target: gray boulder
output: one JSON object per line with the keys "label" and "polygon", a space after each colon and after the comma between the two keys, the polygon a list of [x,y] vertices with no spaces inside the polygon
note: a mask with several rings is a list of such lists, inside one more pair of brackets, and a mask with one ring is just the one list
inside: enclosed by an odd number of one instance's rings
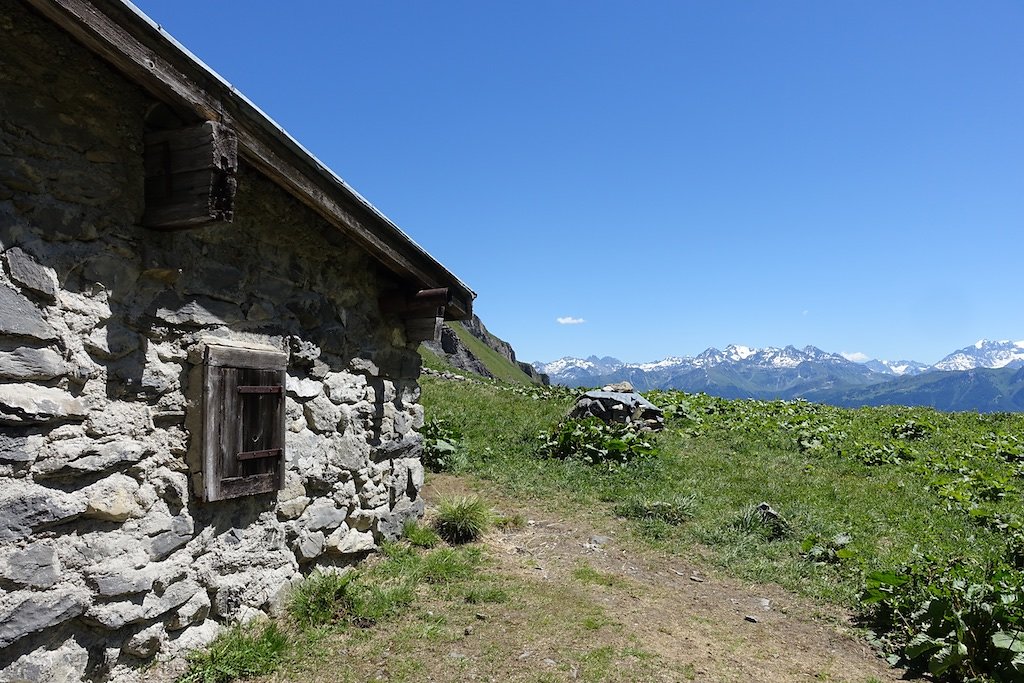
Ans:
{"label": "gray boulder", "polygon": [[604,387],[600,390],[586,392],[578,398],[568,417],[574,419],[580,419],[588,417],[595,417],[607,423],[615,422],[639,427],[651,431],[661,430],[664,426],[662,410],[634,391],[628,383]]}

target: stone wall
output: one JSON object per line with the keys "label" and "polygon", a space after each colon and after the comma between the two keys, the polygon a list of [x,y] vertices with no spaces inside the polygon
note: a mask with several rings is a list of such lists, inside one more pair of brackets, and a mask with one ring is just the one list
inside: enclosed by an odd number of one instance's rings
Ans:
{"label": "stone wall", "polygon": [[[73,681],[125,677],[152,657],[202,646],[226,623],[278,608],[290,584],[315,565],[347,565],[399,533],[404,520],[421,514],[419,355],[405,339],[399,321],[382,317],[377,304],[380,293],[398,285],[363,252],[272,183],[242,164],[233,223],[169,234],[138,227],[143,210],[143,122],[154,101],[20,2],[0,4],[0,385],[0,680]],[[288,351],[286,485],[280,492],[211,503],[201,503],[195,487],[200,464],[202,350],[209,342]]]}

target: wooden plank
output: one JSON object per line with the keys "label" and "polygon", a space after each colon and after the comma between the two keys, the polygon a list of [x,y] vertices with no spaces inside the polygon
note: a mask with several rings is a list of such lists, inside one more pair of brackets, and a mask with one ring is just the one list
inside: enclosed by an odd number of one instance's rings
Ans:
{"label": "wooden plank", "polygon": [[198,125],[147,133],[145,137],[145,192],[146,208],[142,221],[146,227],[165,229],[187,229],[215,222],[231,222],[237,182],[234,177],[237,166],[237,139],[228,127],[218,123],[207,121]]}
{"label": "wooden plank", "polygon": [[276,472],[242,477],[225,478],[221,483],[224,498],[234,498],[265,493],[272,493],[279,490],[278,481],[279,477]]}
{"label": "wooden plank", "polygon": [[230,367],[273,370],[282,370],[287,367],[288,359],[288,353],[266,349],[253,349],[209,344],[206,348],[205,361],[207,365],[214,367]]}
{"label": "wooden plank", "polygon": [[[237,138],[228,126],[212,121],[207,121],[197,125],[169,130],[148,131],[144,137],[146,156],[145,172],[147,176],[164,174],[168,172],[177,173],[202,169],[223,171],[233,173],[237,170]],[[164,154],[171,162],[169,169],[165,164]]]}

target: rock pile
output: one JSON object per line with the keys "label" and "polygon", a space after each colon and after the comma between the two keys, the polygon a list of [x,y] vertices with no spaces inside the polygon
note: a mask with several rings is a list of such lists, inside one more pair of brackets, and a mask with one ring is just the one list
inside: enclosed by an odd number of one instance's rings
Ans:
{"label": "rock pile", "polygon": [[575,419],[595,417],[607,423],[614,422],[637,426],[650,431],[658,431],[664,428],[664,422],[662,410],[636,392],[628,382],[605,386],[600,390],[587,392],[578,398],[568,417]]}

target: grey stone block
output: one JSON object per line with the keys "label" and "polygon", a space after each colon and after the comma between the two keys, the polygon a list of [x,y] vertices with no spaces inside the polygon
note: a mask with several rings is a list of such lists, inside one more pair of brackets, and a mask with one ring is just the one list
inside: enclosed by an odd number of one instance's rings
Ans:
{"label": "grey stone block", "polygon": [[29,536],[33,530],[42,527],[68,521],[82,514],[85,510],[85,503],[81,496],[51,489],[23,480],[8,480],[0,491],[0,541],[15,541]]}
{"label": "grey stone block", "polygon": [[159,595],[155,592],[146,595],[142,605],[145,618],[154,619],[171,610],[179,607],[187,602],[194,596],[198,594],[206,595],[206,591],[195,581],[191,579],[186,579],[171,584]]}
{"label": "grey stone block", "polygon": [[347,510],[338,508],[330,498],[320,498],[315,500],[303,513],[297,521],[300,526],[313,531],[323,529],[333,529],[339,526],[345,519],[347,515]]}
{"label": "grey stone block", "polygon": [[85,349],[94,356],[104,360],[113,360],[123,358],[140,348],[142,340],[139,334],[128,328],[112,321],[105,326],[94,329],[83,341]]}
{"label": "grey stone block", "polygon": [[154,624],[131,637],[122,648],[123,652],[142,659],[147,659],[153,656],[160,648],[167,635],[163,624]]}
{"label": "grey stone block", "polygon": [[0,424],[13,425],[85,420],[87,409],[81,400],[60,389],[25,383],[0,385]]}
{"label": "grey stone block", "polygon": [[30,439],[26,436],[16,436],[0,434],[0,461],[23,463],[30,462],[34,459],[35,448],[30,447]]}
{"label": "grey stone block", "polygon": [[176,612],[166,624],[167,630],[179,630],[204,622],[210,613],[211,603],[208,594],[204,589],[194,593]]}
{"label": "grey stone block", "polygon": [[128,439],[120,439],[99,444],[85,443],[79,441],[55,442],[49,457],[38,460],[33,470],[37,477],[44,479],[50,477],[59,478],[107,472],[128,465],[137,463],[154,448],[151,444]]}
{"label": "grey stone block", "polygon": [[85,590],[77,587],[52,588],[46,592],[18,591],[7,595],[0,603],[0,648],[4,648],[28,635],[57,625],[84,613],[90,604],[89,596]]}
{"label": "grey stone block", "polygon": [[93,604],[82,618],[86,621],[109,630],[118,630],[129,624],[140,622],[145,619],[143,606],[136,601],[121,601],[117,602]]}
{"label": "grey stone block", "polygon": [[58,280],[53,269],[39,264],[35,259],[16,246],[6,251],[5,256],[12,280],[26,288],[42,296],[52,302],[56,300],[58,289]]}
{"label": "grey stone block", "polygon": [[52,328],[44,319],[41,312],[25,297],[6,286],[0,285],[0,335],[6,335],[31,338],[43,341],[48,341],[56,338],[56,334]]}
{"label": "grey stone block", "polygon": [[301,534],[294,544],[294,547],[297,559],[301,562],[306,562],[316,558],[324,552],[326,537],[322,531],[318,531],[311,533],[307,533]]}
{"label": "grey stone block", "polygon": [[0,378],[19,380],[49,380],[63,375],[66,371],[66,366],[61,356],[50,348],[38,349],[27,347],[20,347],[10,351],[0,351]]}
{"label": "grey stone block", "polygon": [[61,566],[55,549],[45,543],[37,542],[14,552],[6,558],[4,562],[0,564],[0,573],[5,579],[14,583],[40,588],[48,588],[58,582],[61,574]]}
{"label": "grey stone block", "polygon": [[0,681],[16,683],[79,683],[85,679],[89,658],[88,651],[72,638],[56,646],[49,644],[43,646],[16,659],[4,668],[0,668]]}

